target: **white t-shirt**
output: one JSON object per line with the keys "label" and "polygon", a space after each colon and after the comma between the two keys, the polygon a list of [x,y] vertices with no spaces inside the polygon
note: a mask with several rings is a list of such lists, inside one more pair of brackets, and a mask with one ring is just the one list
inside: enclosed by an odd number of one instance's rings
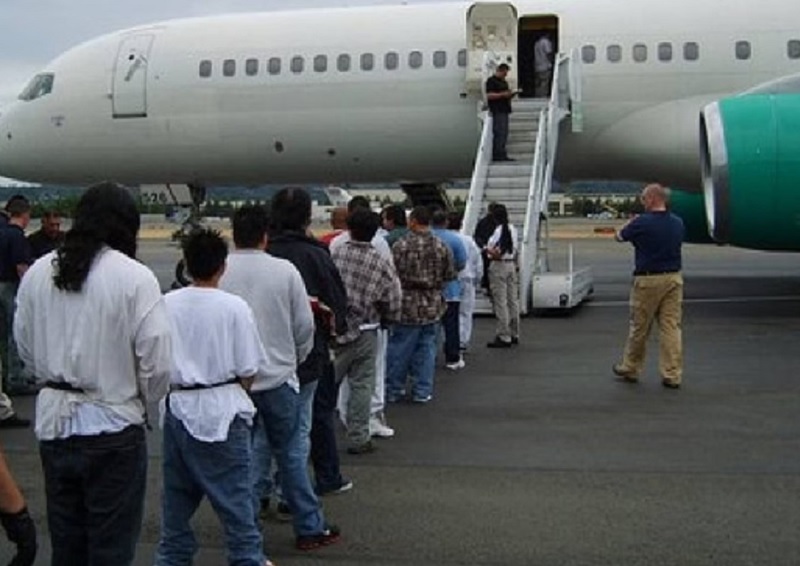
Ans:
{"label": "white t-shirt", "polygon": [[21,359],[39,382],[66,382],[84,393],[44,388],[37,399],[35,434],[41,440],[118,432],[128,426],[144,424],[145,403],[160,400],[168,390],[171,360],[170,333],[164,301],[156,278],[147,267],[115,250],[105,248],[97,255],[80,293],[57,290],[53,281],[53,253],[47,254],[34,263],[22,279],[18,294],[14,330]]}
{"label": "white t-shirt", "polygon": [[[510,231],[513,244],[513,253],[504,253],[501,257],[502,260],[514,260],[519,251],[519,246],[518,233],[516,227],[509,223],[508,226]],[[502,225],[499,225],[494,231],[487,244],[487,248],[498,247],[502,233]]]}
{"label": "white t-shirt", "polygon": [[220,288],[244,299],[253,311],[266,356],[265,365],[261,367],[251,391],[271,390],[287,383],[296,391],[300,390],[296,371],[298,365],[304,361],[312,349],[314,342],[314,319],[304,282],[297,268],[287,260],[274,257],[261,250],[238,250],[228,256],[226,270],[220,282]]}
{"label": "white t-shirt", "polygon": [[[375,235],[371,241],[371,243],[376,250],[383,257],[394,264],[391,249],[380,229]],[[349,231],[344,231],[333,239],[330,244],[329,247],[331,254],[338,248],[351,240],[351,236]]]}
{"label": "white t-shirt", "polygon": [[[223,383],[237,377],[254,377],[266,358],[252,311],[244,300],[232,294],[213,288],[188,287],[166,294],[165,299],[173,340],[173,359],[171,381],[172,386]],[[191,390],[173,390],[168,397],[171,414],[179,419],[194,438],[204,442],[226,441],[231,422],[238,416],[251,424],[256,410],[248,394],[237,382],[212,388]]]}
{"label": "white t-shirt", "polygon": [[553,66],[550,56],[553,52],[553,44],[547,36],[542,36],[534,45],[534,68],[536,72],[542,72],[549,71]]}

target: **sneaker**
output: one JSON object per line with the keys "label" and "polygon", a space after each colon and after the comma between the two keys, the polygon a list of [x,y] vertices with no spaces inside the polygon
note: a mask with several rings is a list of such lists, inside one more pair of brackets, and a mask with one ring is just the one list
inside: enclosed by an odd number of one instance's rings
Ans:
{"label": "sneaker", "polygon": [[30,420],[19,417],[17,414],[12,414],[11,416],[4,419],[0,420],[0,428],[26,428],[30,426]]}
{"label": "sneaker", "polygon": [[288,522],[292,521],[292,513],[290,508],[286,502],[280,501],[277,506],[275,515],[277,520],[281,522]]}
{"label": "sneaker", "polygon": [[432,399],[432,395],[425,395],[427,396],[414,397],[412,400],[413,403],[420,404],[425,404],[429,403]]}
{"label": "sneaker", "polygon": [[349,480],[343,479],[341,483],[338,487],[323,490],[317,489],[316,492],[318,496],[322,496],[342,494],[352,490],[353,486],[353,482]]}
{"label": "sneaker", "polygon": [[512,344],[511,340],[503,340],[498,336],[491,342],[487,343],[487,348],[511,348]]}
{"label": "sneaker", "polygon": [[390,438],[395,435],[395,431],[384,422],[378,415],[370,417],[369,426],[370,435],[374,437],[385,438]]}
{"label": "sneaker", "polygon": [[377,449],[375,445],[370,440],[362,444],[355,446],[351,446],[347,448],[347,453],[353,455],[359,455],[371,453]]}
{"label": "sneaker", "polygon": [[339,528],[333,525],[329,525],[320,534],[306,535],[301,535],[296,538],[296,548],[304,551],[313,550],[318,548],[336,543],[341,537]]}
{"label": "sneaker", "polygon": [[450,370],[456,371],[465,367],[465,363],[463,359],[459,359],[457,362],[449,363],[446,364],[446,368]]}

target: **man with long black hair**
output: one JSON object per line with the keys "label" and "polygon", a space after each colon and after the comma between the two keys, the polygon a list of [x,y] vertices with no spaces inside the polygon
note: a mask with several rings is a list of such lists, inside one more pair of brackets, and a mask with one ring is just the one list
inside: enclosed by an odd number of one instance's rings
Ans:
{"label": "man with long black hair", "polygon": [[35,426],[44,473],[53,566],[72,566],[100,564],[131,565],[141,527],[148,461],[144,430],[146,404],[161,399],[168,390],[171,361],[171,335],[164,302],[155,274],[135,259],[140,218],[134,199],[124,187],[106,182],[88,188],[76,207],[74,223],[61,248],[44,256],[27,271],[20,285],[14,331],[22,360],[44,387],[38,395]]}

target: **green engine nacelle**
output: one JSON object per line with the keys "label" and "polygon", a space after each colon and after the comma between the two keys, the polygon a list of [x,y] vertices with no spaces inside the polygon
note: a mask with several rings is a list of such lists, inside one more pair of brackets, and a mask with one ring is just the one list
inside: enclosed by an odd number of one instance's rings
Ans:
{"label": "green engine nacelle", "polygon": [[748,94],[721,100],[706,107],[701,113],[701,157],[705,207],[709,231],[714,241],[754,249],[800,251],[800,94]]}
{"label": "green engine nacelle", "polygon": [[701,243],[706,244],[715,242],[709,234],[706,216],[704,196],[703,193],[694,192],[694,193],[682,191],[671,188],[670,205],[670,211],[677,215],[683,220],[685,228],[685,241],[692,243]]}

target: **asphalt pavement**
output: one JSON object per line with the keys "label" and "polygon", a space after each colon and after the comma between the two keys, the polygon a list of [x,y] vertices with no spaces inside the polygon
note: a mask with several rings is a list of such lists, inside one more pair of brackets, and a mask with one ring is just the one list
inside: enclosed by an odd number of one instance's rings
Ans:
{"label": "asphalt pavement", "polygon": [[[478,318],[466,368],[457,372],[438,369],[434,399],[428,406],[391,405],[387,413],[397,437],[379,442],[377,453],[359,456],[342,455],[343,470],[356,483],[352,492],[324,499],[326,515],[344,531],[341,543],[306,555],[294,550],[291,527],[271,521],[265,530],[271,558],[280,566],[331,565],[646,565],[795,565],[800,563],[800,364],[800,256],[701,246],[685,247],[686,304],[684,321],[685,373],[682,390],[663,390],[656,369],[657,344],[653,343],[642,383],[632,386],[615,382],[609,368],[618,358],[627,332],[627,299],[632,253],[628,246],[603,240],[576,241],[576,263],[594,267],[596,297],[571,315],[524,319],[520,346],[509,351],[484,348],[493,335],[493,320]],[[49,564],[42,476],[32,431],[0,431],[0,438],[39,527],[44,548],[37,565]],[[136,565],[152,564],[153,547],[158,537],[160,477],[160,433],[149,433],[150,469],[145,520]],[[225,564],[223,533],[212,511],[204,504],[194,523],[201,546],[194,563],[201,566]],[[167,288],[178,250],[162,242],[144,242],[139,253]],[[15,399],[19,413],[32,417],[33,397]],[[553,265],[563,264],[566,242],[555,242]],[[0,545],[0,565],[9,559],[8,545]]]}

